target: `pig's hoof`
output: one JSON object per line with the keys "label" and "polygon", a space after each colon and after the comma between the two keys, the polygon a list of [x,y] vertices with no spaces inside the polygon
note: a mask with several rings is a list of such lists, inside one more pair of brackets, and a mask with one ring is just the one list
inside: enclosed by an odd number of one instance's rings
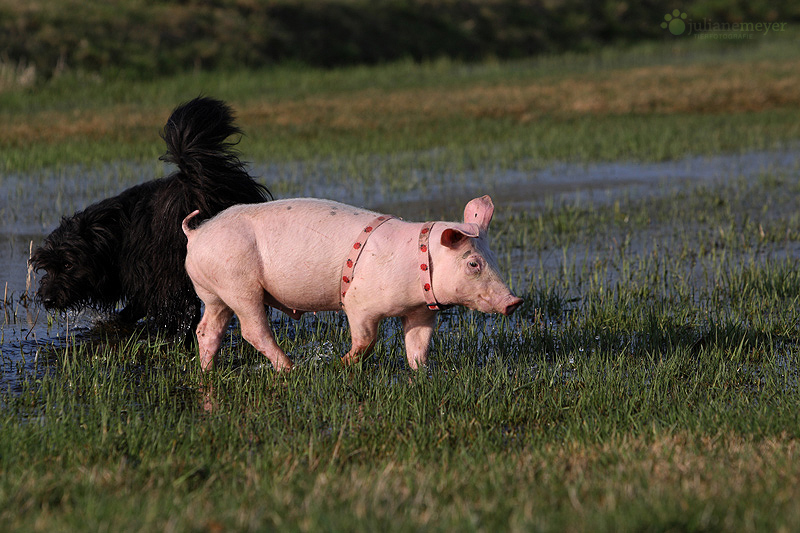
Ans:
{"label": "pig's hoof", "polygon": [[346,355],[341,358],[342,363],[347,366],[351,365],[356,364],[359,362],[359,357],[357,356]]}
{"label": "pig's hoof", "polygon": [[289,372],[291,371],[293,367],[293,363],[291,361],[287,360],[287,361],[277,363],[277,364],[273,365],[276,371],[282,373]]}

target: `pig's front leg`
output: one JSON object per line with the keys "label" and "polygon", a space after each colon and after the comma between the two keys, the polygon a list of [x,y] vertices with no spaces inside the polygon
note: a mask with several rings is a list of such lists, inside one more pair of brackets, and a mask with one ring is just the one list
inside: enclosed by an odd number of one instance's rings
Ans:
{"label": "pig's front leg", "polygon": [[346,364],[351,364],[356,363],[364,356],[369,354],[374,346],[377,338],[377,333],[380,319],[369,318],[352,314],[348,314],[348,318],[350,325],[352,345],[350,350],[346,355],[342,357],[342,362]]}
{"label": "pig's front leg", "polygon": [[408,362],[411,369],[416,370],[426,364],[429,347],[436,319],[436,312],[426,309],[421,309],[411,314],[401,317],[405,335],[405,344]]}

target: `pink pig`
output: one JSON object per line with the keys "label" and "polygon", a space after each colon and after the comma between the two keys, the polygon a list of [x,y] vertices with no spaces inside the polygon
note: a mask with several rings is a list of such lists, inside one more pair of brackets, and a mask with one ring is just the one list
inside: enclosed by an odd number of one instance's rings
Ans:
{"label": "pink pig", "polygon": [[186,269],[206,310],[197,328],[201,367],[209,371],[234,312],[238,316],[243,337],[268,358],[277,370],[289,370],[293,365],[272,335],[265,304],[298,319],[303,312],[344,309],[350,323],[352,347],[342,360],[354,363],[374,346],[380,321],[387,317],[402,317],[408,363],[413,370],[425,364],[438,308],[460,304],[482,312],[509,315],[522,303],[499,277],[496,261],[485,238],[495,208],[489,195],[470,201],[465,207],[463,223],[439,222],[414,223],[328,200],[301,198],[230,207],[193,230],[187,224],[197,211],[184,218],[182,228],[188,239]]}

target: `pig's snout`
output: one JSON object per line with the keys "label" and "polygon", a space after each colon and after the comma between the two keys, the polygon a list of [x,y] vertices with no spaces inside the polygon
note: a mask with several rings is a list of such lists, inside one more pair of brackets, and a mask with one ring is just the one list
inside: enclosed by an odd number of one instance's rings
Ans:
{"label": "pig's snout", "polygon": [[507,316],[511,314],[523,303],[523,299],[515,296],[511,296],[505,303],[505,307],[500,311],[503,315]]}
{"label": "pig's snout", "polygon": [[498,313],[507,316],[511,314],[523,303],[523,299],[514,295],[509,292],[505,291],[505,294],[495,296],[486,298],[479,298],[475,304],[468,304],[469,308],[486,313]]}

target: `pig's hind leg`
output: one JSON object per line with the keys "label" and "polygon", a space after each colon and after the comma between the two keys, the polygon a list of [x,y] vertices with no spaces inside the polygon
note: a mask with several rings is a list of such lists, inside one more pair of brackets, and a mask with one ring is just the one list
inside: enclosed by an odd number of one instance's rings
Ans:
{"label": "pig's hind leg", "polygon": [[[222,340],[233,315],[233,311],[218,297],[208,292],[200,296],[205,305],[205,310],[196,330],[199,350],[201,369],[207,371],[213,369],[214,358],[220,347]],[[199,295],[206,291],[198,290]]]}
{"label": "pig's hind leg", "polygon": [[268,358],[275,369],[279,371],[291,369],[293,365],[291,361],[277,344],[270,326],[267,311],[262,294],[257,298],[253,297],[246,300],[238,300],[232,307],[239,320],[243,337],[257,350]]}

